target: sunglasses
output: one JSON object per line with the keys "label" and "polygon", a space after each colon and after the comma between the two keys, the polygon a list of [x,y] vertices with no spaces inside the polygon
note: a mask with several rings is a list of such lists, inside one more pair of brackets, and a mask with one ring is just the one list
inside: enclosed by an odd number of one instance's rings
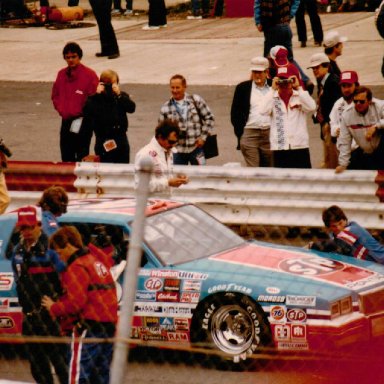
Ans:
{"label": "sunglasses", "polygon": [[173,140],[167,139],[168,143],[171,145],[175,145],[178,141],[177,140]]}
{"label": "sunglasses", "polygon": [[368,101],[366,100],[358,100],[355,99],[352,101],[356,104],[364,104]]}

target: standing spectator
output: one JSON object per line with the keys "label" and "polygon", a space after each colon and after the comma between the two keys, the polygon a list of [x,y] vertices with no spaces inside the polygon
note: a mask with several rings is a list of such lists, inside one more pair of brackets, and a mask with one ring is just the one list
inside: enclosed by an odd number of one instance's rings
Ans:
{"label": "standing spectator", "polygon": [[117,15],[122,13],[125,16],[129,16],[133,14],[133,0],[126,0],[126,7],[125,12],[121,5],[121,0],[113,0],[113,8],[114,8],[111,13],[113,15]]}
{"label": "standing spectator", "polygon": [[354,221],[348,221],[347,217],[344,212],[339,206],[333,205],[323,211],[322,216],[323,221],[327,229],[330,233],[330,240],[321,241],[310,244],[310,248],[322,251],[339,253],[359,259],[363,260],[374,261],[384,265],[384,246],[377,241],[367,230]]}
{"label": "standing spectator", "polygon": [[155,136],[151,139],[150,143],[145,146],[136,154],[135,163],[136,172],[135,175],[135,185],[138,186],[138,172],[142,159],[146,157],[150,157],[153,163],[153,169],[149,186],[149,191],[152,193],[165,193],[169,195],[171,192],[171,188],[178,187],[188,183],[188,178],[184,175],[173,175],[173,155],[172,148],[177,144],[180,130],[177,122],[166,119],[158,124],[155,131]]}
{"label": "standing spectator", "polygon": [[[64,295],[57,300],[45,295],[41,304],[48,310],[53,319],[63,316],[77,316],[78,321],[73,331],[73,340],[71,351],[70,369],[69,373],[72,383],[75,378],[77,383],[100,383],[109,384],[110,364],[112,359],[113,345],[109,342],[96,342],[91,339],[107,339],[114,336],[117,319],[117,303],[116,288],[111,274],[108,268],[85,248],[82,245],[81,236],[75,227],[61,227],[50,239],[50,247],[58,253],[63,261],[67,264],[67,269],[62,276]],[[77,235],[77,242],[81,247],[74,246],[68,238]]]}
{"label": "standing spectator", "polygon": [[108,57],[108,59],[114,59],[120,57],[119,49],[116,37],[111,21],[111,12],[112,0],[89,0],[93,13],[96,19],[98,25],[101,47],[101,52],[95,53],[96,57]]}
{"label": "standing spectator", "polygon": [[323,46],[325,47],[324,52],[328,57],[330,62],[330,70],[329,72],[334,74],[340,77],[341,71],[336,61],[337,57],[342,56],[343,47],[343,43],[348,40],[345,36],[340,36],[337,31],[330,31],[325,34]]}
{"label": "standing spectator", "polygon": [[174,164],[183,165],[205,165],[206,161],[203,149],[204,144],[208,135],[212,132],[214,125],[214,116],[206,103],[202,97],[196,94],[192,95],[186,93],[187,83],[183,75],[176,74],[170,78],[170,86],[172,97],[161,108],[159,122],[165,119],[177,121],[180,129],[179,139],[177,145],[177,153],[174,154]]}
{"label": "standing spectator", "polygon": [[[375,23],[378,31],[381,37],[384,38],[384,0],[383,0],[377,9],[375,13]],[[383,57],[381,71],[383,78],[384,76],[384,55]]]}
{"label": "standing spectator", "polygon": [[263,57],[256,57],[251,60],[251,80],[244,81],[236,86],[231,109],[231,120],[238,142],[237,149],[241,149],[243,156],[248,167],[270,167],[272,164],[272,159],[269,140],[270,130],[270,120],[269,116],[261,115],[260,110],[264,97],[268,92],[270,88],[267,83],[269,61]]}
{"label": "standing spectator", "polygon": [[338,11],[341,12],[356,11],[358,8],[357,0],[342,0],[342,4],[339,6]]}
{"label": "standing spectator", "polygon": [[301,43],[301,47],[306,47],[307,39],[307,31],[305,17],[305,11],[307,11],[310,21],[314,39],[315,43],[315,46],[321,46],[323,39],[323,32],[321,20],[318,14],[317,5],[317,0],[301,0],[299,7],[297,10],[295,18],[297,28],[298,38]]}
{"label": "standing spectator", "polygon": [[332,109],[330,114],[330,118],[331,136],[335,138],[339,137],[340,133],[341,118],[344,111],[349,106],[353,103],[353,98],[355,90],[359,85],[357,72],[353,71],[343,71],[340,76],[340,80],[339,84],[341,89],[342,97],[337,100],[334,105]]}
{"label": "standing spectator", "polygon": [[89,149],[91,137],[87,128],[82,123],[82,111],[88,96],[95,93],[98,82],[98,78],[95,72],[81,63],[83,53],[80,47],[77,43],[71,42],[66,44],[63,50],[63,56],[67,63],[67,67],[60,70],[52,89],[52,100],[55,108],[58,112],[62,119],[60,135],[60,143],[61,157],[63,162],[73,162],[80,161],[89,154]]}
{"label": "standing spectator", "polygon": [[186,17],[190,20],[196,19],[200,19],[209,17],[210,11],[210,1],[208,0],[191,0],[192,10],[192,15]]}
{"label": "standing spectator", "polygon": [[[339,158],[339,165],[336,169],[336,173],[340,173],[347,169],[380,170],[384,169],[384,141],[382,131],[384,127],[384,101],[376,99],[372,97],[372,92],[369,88],[360,86],[355,91],[353,99],[354,105],[346,109],[342,115],[340,130],[340,135],[338,140]],[[354,139],[359,147],[352,152],[352,139]]]}
{"label": "standing spectator", "polygon": [[330,66],[330,61],[326,54],[322,53],[317,53],[311,56],[309,68],[312,68],[315,77],[316,77],[318,89],[318,95],[317,110],[314,116],[314,122],[320,124],[320,136],[323,142],[323,151],[324,151],[322,168],[326,168],[335,169],[337,165],[337,160],[336,141],[331,137],[330,120],[330,113],[336,101],[341,97],[341,93],[339,83],[339,77],[329,72]]}
{"label": "standing spectator", "polygon": [[95,94],[89,97],[84,108],[84,119],[86,123],[95,134],[96,139],[95,148],[95,154],[100,157],[100,162],[111,163],[129,163],[130,151],[129,143],[127,138],[128,122],[127,113],[134,113],[136,106],[127,93],[120,90],[118,74],[114,71],[110,70],[104,70],[100,77],[100,81]]}
{"label": "standing spectator", "polygon": [[68,196],[66,192],[62,187],[58,186],[52,186],[46,189],[45,189],[37,205],[42,208],[42,229],[44,234],[49,237],[59,229],[57,217],[59,217],[67,211],[68,200]]}
{"label": "standing spectator", "polygon": [[265,97],[261,112],[271,117],[271,125],[270,140],[274,166],[280,168],[311,168],[309,148],[309,138],[307,126],[307,114],[314,112],[316,108],[316,104],[308,92],[302,89],[296,76],[291,73],[287,67],[279,67],[277,73],[277,77],[273,78],[272,88]]}
{"label": "standing spectator", "polygon": [[149,4],[148,15],[148,25],[146,25],[141,29],[146,30],[157,30],[161,27],[167,27],[167,17],[166,19],[167,12],[164,0],[148,0]]}
{"label": "standing spectator", "polygon": [[9,205],[10,201],[10,199],[6,183],[6,180],[4,175],[4,171],[7,167],[7,157],[13,156],[11,152],[5,144],[2,138],[0,138],[0,214],[4,213]]}
{"label": "standing spectator", "polygon": [[[20,232],[20,241],[15,247],[12,254],[12,266],[15,278],[18,297],[23,313],[22,334],[27,337],[39,336],[44,337],[52,336],[56,337],[60,336],[60,328],[58,322],[52,319],[49,314],[41,305],[41,300],[44,294],[55,298],[61,294],[59,274],[66,267],[59,259],[56,253],[48,249],[48,238],[42,232],[37,219],[36,209],[31,206],[18,209],[18,217],[16,225]],[[27,342],[26,347],[32,375],[35,381],[40,384],[54,384],[50,363],[52,363],[61,384],[66,384],[68,380],[68,369],[66,361],[67,348],[65,344],[58,344],[45,342]]]}

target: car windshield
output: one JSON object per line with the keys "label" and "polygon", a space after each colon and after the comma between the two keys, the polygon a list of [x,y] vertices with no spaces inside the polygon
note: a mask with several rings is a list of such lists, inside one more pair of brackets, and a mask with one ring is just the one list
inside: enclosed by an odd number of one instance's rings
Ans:
{"label": "car windshield", "polygon": [[195,206],[191,205],[186,205],[148,217],[147,217],[145,229],[145,241],[156,254],[164,265],[176,265],[212,255],[240,246],[245,242],[241,237],[211,216]]}

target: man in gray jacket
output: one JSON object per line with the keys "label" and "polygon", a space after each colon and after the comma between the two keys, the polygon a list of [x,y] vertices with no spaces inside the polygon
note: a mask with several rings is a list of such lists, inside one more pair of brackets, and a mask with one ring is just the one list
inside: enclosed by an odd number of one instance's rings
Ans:
{"label": "man in gray jacket", "polygon": [[[358,87],[354,94],[353,101],[354,105],[351,105],[343,112],[340,127],[340,135],[338,140],[339,158],[339,164],[336,168],[335,172],[340,173],[347,169],[374,170],[384,170],[384,141],[383,137],[384,131],[384,101],[373,98],[371,90],[366,87]],[[352,139],[354,139],[359,147],[351,153],[351,149]]]}

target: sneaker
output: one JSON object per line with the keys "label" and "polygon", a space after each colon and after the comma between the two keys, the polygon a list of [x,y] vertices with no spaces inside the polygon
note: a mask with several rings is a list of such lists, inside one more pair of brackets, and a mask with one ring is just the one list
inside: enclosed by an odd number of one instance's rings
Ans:
{"label": "sneaker", "polygon": [[121,14],[121,11],[118,9],[114,9],[111,11],[111,15],[117,15]]}
{"label": "sneaker", "polygon": [[146,26],[142,27],[142,30],[147,30],[145,31],[152,30],[159,30],[160,28],[160,26],[156,26],[144,25]]}
{"label": "sneaker", "polygon": [[187,15],[187,20],[201,20],[203,18],[200,14],[199,16],[189,15],[188,17]]}
{"label": "sneaker", "polygon": [[162,25],[159,26],[162,28],[166,28],[169,26],[166,24]]}
{"label": "sneaker", "polygon": [[122,14],[125,16],[129,16],[133,14],[133,10],[126,9],[124,13]]}

